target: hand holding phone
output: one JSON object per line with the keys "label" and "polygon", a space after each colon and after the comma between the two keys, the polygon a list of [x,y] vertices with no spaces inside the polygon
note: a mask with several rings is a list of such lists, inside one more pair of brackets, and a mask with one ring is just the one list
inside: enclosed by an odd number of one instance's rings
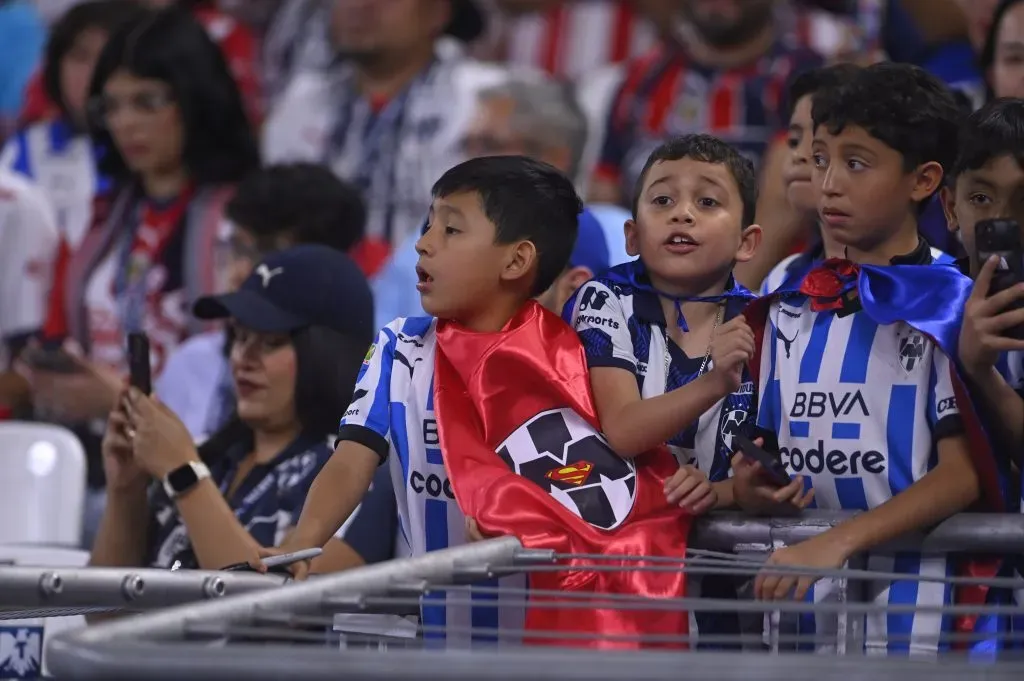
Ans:
{"label": "hand holding phone", "polygon": [[133,332],[128,334],[127,345],[130,380],[130,385],[146,395],[150,395],[152,391],[150,353],[150,344],[145,333]]}
{"label": "hand holding phone", "polygon": [[[992,257],[999,257],[999,263],[993,275],[988,293],[989,298],[1024,282],[1024,248],[1022,248],[1021,229],[1017,221],[1010,219],[986,219],[978,222],[975,227],[976,258],[978,263],[983,265]],[[1013,339],[1024,340],[1024,324],[1018,324],[1003,331],[1000,335]],[[1004,313],[1024,308],[1024,301],[1019,298],[1000,311]]]}
{"label": "hand holding phone", "polygon": [[747,437],[741,434],[734,434],[733,439],[734,450],[749,461],[759,463],[767,477],[780,488],[791,484],[791,479],[783,464],[777,452],[772,453],[757,445]]}

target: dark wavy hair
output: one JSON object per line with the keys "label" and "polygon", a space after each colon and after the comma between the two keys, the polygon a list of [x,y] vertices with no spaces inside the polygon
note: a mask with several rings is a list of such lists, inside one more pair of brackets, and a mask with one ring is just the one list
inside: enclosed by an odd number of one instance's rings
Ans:
{"label": "dark wavy hair", "polygon": [[[239,92],[220,49],[188,11],[174,6],[160,11],[148,11],[118,29],[110,38],[97,63],[90,86],[90,101],[96,100],[113,74],[122,70],[139,78],[160,80],[168,84],[181,111],[185,131],[183,157],[191,178],[199,184],[235,183],[259,166],[258,146]],[[100,160],[100,171],[118,180],[127,180],[132,175],[107,129],[91,120],[93,140],[104,152]]]}
{"label": "dark wavy hair", "polygon": [[[328,440],[337,430],[339,421],[350,403],[359,370],[373,336],[372,330],[368,329],[366,335],[360,337],[319,326],[310,326],[297,331],[291,336],[297,363],[295,394],[296,414],[305,433]],[[202,460],[209,463],[223,455],[231,446],[251,441],[253,431],[235,412],[223,426],[199,447],[198,452]]]}

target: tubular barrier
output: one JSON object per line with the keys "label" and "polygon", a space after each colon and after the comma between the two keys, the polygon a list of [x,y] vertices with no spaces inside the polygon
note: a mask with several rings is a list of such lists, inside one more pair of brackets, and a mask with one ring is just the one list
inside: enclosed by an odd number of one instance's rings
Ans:
{"label": "tubular barrier", "polygon": [[[563,561],[586,559],[589,570],[684,570],[695,584],[723,574],[734,580],[741,596],[771,550],[814,536],[850,515],[815,513],[787,519],[752,519],[730,514],[713,515],[698,522],[685,558],[557,555],[551,552],[524,550],[514,538],[502,538],[353,570],[271,590],[179,606],[56,636],[50,648],[50,668],[59,679],[306,679],[520,681],[537,678],[596,681],[634,679],[801,681],[887,681],[975,679],[1006,681],[1024,678],[1024,663],[1007,652],[982,658],[945,651],[945,642],[977,642],[975,634],[936,634],[932,641],[915,630],[904,637],[890,635],[889,646],[942,645],[943,652],[918,656],[878,654],[867,639],[868,621],[895,619],[914,613],[940,618],[967,612],[1002,616],[1024,615],[1024,609],[1011,605],[917,607],[912,602],[876,604],[871,585],[908,576],[870,568],[873,560],[914,550],[930,554],[951,551],[1024,553],[1024,516],[959,515],[923,535],[906,537],[840,570],[815,570],[815,574],[835,583],[829,597],[809,602],[765,602],[693,595],[677,599],[650,599],[628,594],[537,593],[510,584],[508,579],[482,586],[478,582],[522,573],[566,569]],[[690,643],[690,650],[638,652],[523,646],[523,631],[504,625],[484,631],[470,623],[461,632],[450,621],[442,641],[429,624],[414,621],[425,598],[444,597],[449,613],[488,602],[494,607],[521,610],[529,594],[544,597],[530,607],[622,609],[653,611],[680,610],[701,613],[734,613],[743,623],[738,631],[640,640],[645,643]],[[1024,588],[1021,578],[970,579],[923,573],[913,578],[921,589],[975,583],[1008,590]],[[835,617],[835,626],[808,634],[792,623],[809,615],[825,619]],[[707,645],[730,646],[733,652],[705,651]],[[530,631],[530,641],[543,640],[544,632]],[[480,643],[478,635],[499,643]]]}

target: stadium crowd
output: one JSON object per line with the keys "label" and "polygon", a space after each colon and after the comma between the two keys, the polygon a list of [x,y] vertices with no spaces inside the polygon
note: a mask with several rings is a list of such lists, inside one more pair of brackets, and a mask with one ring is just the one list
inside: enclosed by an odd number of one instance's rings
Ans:
{"label": "stadium crowd", "polygon": [[[0,417],[66,426],[79,437],[89,461],[83,544],[95,566],[215,569],[314,546],[325,552],[291,568],[298,578],[519,532],[529,493],[454,459],[478,446],[504,470],[548,491],[566,515],[542,511],[555,526],[583,522],[615,536],[643,514],[668,510],[681,543],[690,517],[721,508],[773,516],[813,508],[864,512],[812,540],[773,553],[770,563],[828,571],[867,553],[870,569],[898,575],[950,575],[963,561],[923,554],[871,555],[872,548],[966,510],[1019,513],[1024,424],[1024,98],[1024,10],[1021,0],[10,0],[0,3],[0,360]],[[937,613],[886,617],[868,627],[867,646],[892,652],[931,651],[952,622]],[[942,605],[957,598],[950,586],[894,578],[870,593],[879,602]],[[754,588],[759,598],[827,598],[828,585],[808,576],[764,573]],[[153,394],[128,387],[127,333],[149,336]],[[652,553],[675,551],[666,533],[630,543]],[[701,593],[736,598],[735,584],[708,579]],[[696,617],[699,632],[729,633],[732,622]],[[750,437],[776,464],[739,449],[735,436]],[[1016,574],[1011,560],[986,574]],[[444,624],[444,607],[422,617]],[[559,532],[528,525],[530,537]]]}

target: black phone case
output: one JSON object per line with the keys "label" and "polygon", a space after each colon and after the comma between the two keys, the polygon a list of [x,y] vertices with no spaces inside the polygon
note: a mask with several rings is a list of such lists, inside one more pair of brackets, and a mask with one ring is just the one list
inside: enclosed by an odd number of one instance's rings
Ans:
{"label": "black phone case", "polygon": [[151,380],[150,349],[148,338],[144,333],[133,332],[128,335],[128,357],[131,385],[147,395],[151,394],[152,390]]}
{"label": "black phone case", "polygon": [[739,451],[747,458],[759,462],[772,481],[780,486],[787,486],[791,480],[778,456],[770,453],[757,445],[744,435],[736,434],[733,438],[733,446],[735,451]]}
{"label": "black phone case", "polygon": [[[980,220],[976,226],[976,248],[978,262],[983,264],[991,255],[998,254],[1007,261],[1007,269],[998,270],[993,276],[991,286],[988,292],[990,296],[1012,287],[1024,281],[1024,250],[1021,243],[1019,226],[1015,221],[1006,219]],[[1024,324],[1006,330],[1004,336],[1016,339],[1024,339]],[[1024,308],[1024,302],[1018,302],[1011,305],[1006,311]]]}

